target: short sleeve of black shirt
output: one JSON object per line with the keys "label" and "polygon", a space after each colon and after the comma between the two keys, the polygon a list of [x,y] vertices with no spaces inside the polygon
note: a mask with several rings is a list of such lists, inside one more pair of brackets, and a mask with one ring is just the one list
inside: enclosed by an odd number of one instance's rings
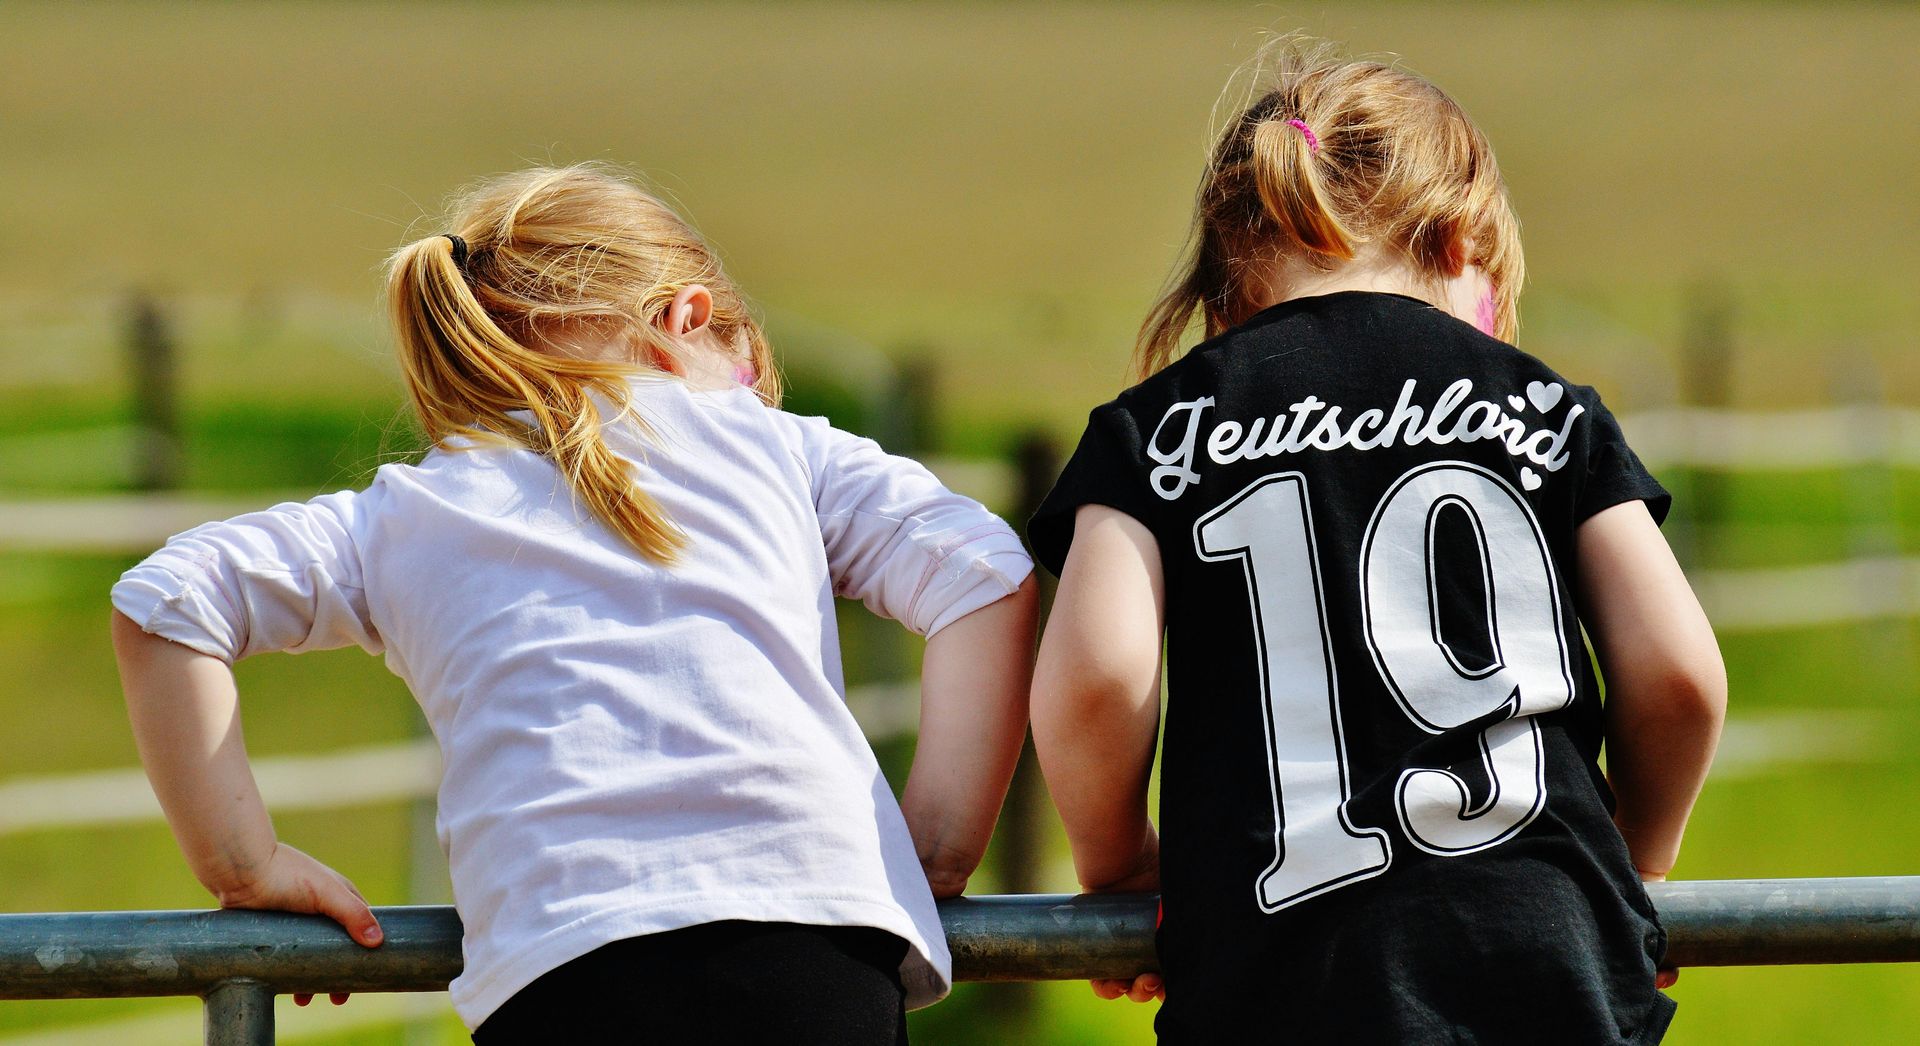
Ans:
{"label": "short sleeve of black shirt", "polygon": [[1664,522],[1671,506],[1672,496],[1649,472],[1627,442],[1618,422],[1591,387],[1573,386],[1573,398],[1587,410],[1584,478],[1575,501],[1575,525],[1603,510],[1633,500],[1643,500],[1656,523]]}
{"label": "short sleeve of black shirt", "polygon": [[1140,431],[1133,413],[1123,409],[1119,403],[1111,403],[1093,410],[1079,443],[1054,486],[1028,524],[1028,537],[1038,561],[1056,576],[1060,575],[1073,537],[1076,512],[1085,505],[1102,505],[1116,509],[1150,527],[1156,506],[1150,492],[1138,480],[1146,437]]}

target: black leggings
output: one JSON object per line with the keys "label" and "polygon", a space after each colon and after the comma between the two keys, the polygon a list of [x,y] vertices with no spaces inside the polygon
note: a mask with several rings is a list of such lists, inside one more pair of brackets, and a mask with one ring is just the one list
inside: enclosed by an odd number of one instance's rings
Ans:
{"label": "black leggings", "polygon": [[899,966],[908,946],[899,937],[878,929],[735,921],[721,921],[613,942],[546,973],[510,998],[472,1034],[477,1046],[506,1046],[510,1044],[691,1043],[707,1046],[766,1043],[865,1046],[902,1046],[908,1042]]}

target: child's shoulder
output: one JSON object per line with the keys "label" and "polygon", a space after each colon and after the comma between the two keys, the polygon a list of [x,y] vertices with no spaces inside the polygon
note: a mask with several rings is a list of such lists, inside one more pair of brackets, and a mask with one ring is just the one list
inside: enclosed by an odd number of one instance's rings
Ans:
{"label": "child's shoulder", "polygon": [[1569,379],[1538,357],[1484,332],[1426,302],[1391,293],[1339,292],[1280,303],[1194,346],[1184,357],[1099,408],[1105,410],[1161,408],[1170,403],[1225,393],[1246,392],[1263,395],[1283,390],[1313,391],[1318,387],[1361,393],[1370,385],[1396,388],[1410,377],[1424,384],[1468,379],[1477,387],[1523,390],[1532,383],[1559,385],[1582,401],[1598,400],[1592,388]]}
{"label": "child's shoulder", "polygon": [[552,465],[546,458],[527,448],[506,440],[455,436],[441,440],[416,461],[380,464],[364,488],[354,495],[359,512],[364,516],[411,515],[432,504],[464,509],[481,503],[499,508],[537,493],[543,496],[552,485]]}

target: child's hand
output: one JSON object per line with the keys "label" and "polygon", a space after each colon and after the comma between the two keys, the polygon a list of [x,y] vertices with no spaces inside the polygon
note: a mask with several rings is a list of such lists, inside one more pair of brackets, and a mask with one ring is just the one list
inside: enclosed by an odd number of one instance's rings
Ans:
{"label": "child's hand", "polygon": [[[1655,984],[1657,990],[1665,990],[1677,983],[1678,975],[1678,967],[1661,967],[1657,969]],[[1639,874],[1643,883],[1662,882],[1666,881],[1667,876],[1666,872],[1655,872],[1640,870]]]}
{"label": "child's hand", "polygon": [[348,879],[305,853],[283,843],[276,843],[273,852],[257,873],[236,884],[215,891],[222,908],[283,911],[324,915],[338,922],[356,942],[371,949],[382,943],[382,931],[365,899]]}
{"label": "child's hand", "polygon": [[[1126,876],[1108,883],[1083,884],[1086,893],[1156,893],[1160,890],[1158,842],[1157,834],[1149,831],[1137,864]],[[1124,996],[1140,1004],[1151,1000],[1164,1001],[1165,991],[1163,978],[1158,972],[1147,972],[1130,979],[1096,979],[1089,981],[1094,992],[1101,999],[1117,999]]]}
{"label": "child's hand", "polygon": [[965,850],[935,842],[924,844],[920,859],[933,896],[938,900],[962,896],[972,873],[978,862],[978,857]]}
{"label": "child's hand", "polygon": [[[357,943],[369,948],[378,947],[384,935],[367,902],[348,879],[305,853],[283,843],[277,843],[273,852],[256,877],[214,891],[223,909],[273,910],[324,915],[339,923]],[[294,994],[296,1005],[307,1005],[313,996],[309,993]],[[334,1005],[345,1003],[348,993],[331,993],[330,998]]]}
{"label": "child's hand", "polygon": [[1144,973],[1129,981],[1122,979],[1097,979],[1090,981],[1094,993],[1100,998],[1110,1000],[1124,996],[1136,1002],[1143,1003],[1152,1000],[1164,1001],[1165,991],[1161,975],[1157,973]]}

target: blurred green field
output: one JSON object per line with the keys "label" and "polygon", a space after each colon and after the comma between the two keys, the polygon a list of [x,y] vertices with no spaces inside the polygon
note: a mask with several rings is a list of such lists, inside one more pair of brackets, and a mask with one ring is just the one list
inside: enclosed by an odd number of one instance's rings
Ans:
{"label": "blurred green field", "polygon": [[[1216,92],[1263,28],[1305,27],[1370,51],[1395,51],[1458,95],[1495,141],[1525,226],[1531,274],[1521,344],[1628,410],[1670,402],[1691,304],[1702,285],[1724,287],[1736,304],[1732,399],[1743,406],[1818,405],[1865,367],[1893,402],[1920,402],[1920,196],[1910,185],[1920,161],[1920,7],[1767,3],[918,5],[368,5],[334,0],[299,4],[0,4],[0,499],[122,490],[130,479],[119,329],[128,292],[145,287],[166,302],[181,344],[189,490],[321,490],[352,483],[413,447],[379,322],[378,263],[404,237],[427,233],[442,194],[472,176],[535,162],[605,159],[633,166],[683,205],[761,303],[800,383],[794,405],[859,426],[854,395],[892,355],[938,362],[940,449],[999,455],[1032,423],[1070,437],[1089,407],[1119,389],[1132,330],[1176,254]],[[1911,798],[1920,792],[1915,626],[1910,621],[1726,637],[1736,719],[1842,716],[1872,724],[1877,747],[1844,760],[1760,764],[1709,784],[1678,875],[1725,877],[1920,873]],[[105,591],[128,558],[0,553],[0,779],[134,763],[105,635]],[[1920,969],[1876,967],[1687,971],[1672,1043],[1902,1043],[1920,1023]],[[0,835],[0,907],[24,911],[205,905],[161,826]],[[307,752],[409,736],[411,699],[373,658],[339,652],[242,664],[250,747],[257,754]],[[1823,562],[1859,543],[1854,473],[1745,474],[1725,482],[1727,516],[1700,540],[1699,563],[1726,568]],[[1081,985],[1042,986],[1036,1020],[1017,1031],[997,1024],[994,988],[969,986],[914,1021],[919,1042],[1150,1042],[1150,1008],[1097,1002]],[[280,816],[281,833],[352,876],[377,903],[405,900],[408,811],[385,806]],[[0,1003],[0,1034],[192,1006],[191,1002]],[[1897,548],[1920,555],[1920,471],[1878,477]],[[322,1041],[395,1044],[401,1033],[379,1028]],[[1056,845],[1048,885],[1068,890],[1072,873]]]}
{"label": "blurred green field", "polygon": [[[636,167],[684,206],[759,300],[892,350],[919,345],[953,362],[953,425],[967,429],[1044,418],[1065,429],[1119,386],[1131,333],[1181,241],[1215,96],[1263,29],[1308,28],[1369,52],[1395,52],[1459,96],[1496,143],[1525,227],[1531,274],[1522,344],[1586,380],[1616,388],[1666,364],[1693,280],[1725,280],[1741,302],[1746,355],[1734,385],[1752,401],[1798,401],[1826,387],[1822,355],[1848,345],[1878,356],[1896,393],[1920,399],[1920,361],[1906,347],[1919,322],[1920,198],[1909,186],[1920,157],[1920,10],[1910,5],[1365,3],[609,5],[112,4],[83,6],[9,2],[0,20],[0,300],[29,317],[114,298],[134,285],[266,304],[327,296],[371,314],[380,259],[404,237],[431,233],[440,198],[468,178],[537,161],[611,160]],[[226,378],[274,387],[285,357],[251,357]],[[23,345],[18,373],[60,369]],[[377,362],[378,337],[354,345]]]}

